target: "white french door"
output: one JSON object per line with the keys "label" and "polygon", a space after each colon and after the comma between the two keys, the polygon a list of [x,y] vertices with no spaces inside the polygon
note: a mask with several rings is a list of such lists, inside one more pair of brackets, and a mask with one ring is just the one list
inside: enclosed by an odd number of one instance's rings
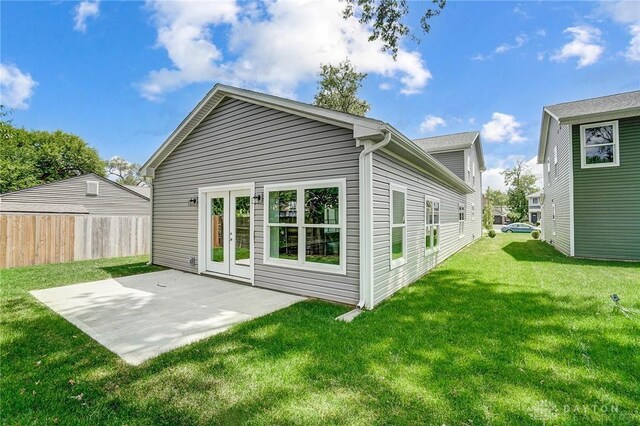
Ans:
{"label": "white french door", "polygon": [[251,192],[250,188],[241,190],[219,191],[206,192],[205,237],[206,270],[212,272],[251,280],[252,250],[252,213]]}

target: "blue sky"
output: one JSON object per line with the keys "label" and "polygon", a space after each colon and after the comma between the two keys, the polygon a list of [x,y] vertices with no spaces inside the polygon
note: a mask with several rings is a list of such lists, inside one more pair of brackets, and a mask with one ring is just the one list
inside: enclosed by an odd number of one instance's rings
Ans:
{"label": "blue sky", "polygon": [[[397,62],[366,39],[366,29],[340,17],[341,4],[336,1],[294,1],[242,2],[220,0],[209,2],[42,2],[0,2],[1,37],[0,102],[11,107],[13,124],[33,129],[64,130],[81,136],[105,158],[119,155],[130,161],[144,162],[216,81],[311,102],[316,88],[317,72],[321,63],[336,63],[348,57],[359,70],[369,74],[360,95],[373,105],[369,115],[387,121],[412,138],[481,129],[488,169],[484,176],[485,186],[501,186],[500,170],[511,165],[517,156],[531,161],[536,152],[542,105],[640,89],[640,4],[632,1],[576,2],[450,1],[441,15],[433,19],[431,34],[420,36],[420,44],[405,38]],[[417,29],[422,2],[411,2],[409,23]]]}

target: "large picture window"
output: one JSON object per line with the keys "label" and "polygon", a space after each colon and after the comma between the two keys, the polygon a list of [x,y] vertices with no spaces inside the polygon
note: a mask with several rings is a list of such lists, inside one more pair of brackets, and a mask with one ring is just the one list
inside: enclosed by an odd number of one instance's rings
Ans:
{"label": "large picture window", "polygon": [[346,223],[345,179],[283,184],[281,185],[265,185],[265,264],[271,264],[345,274],[346,268],[346,233],[345,229]]}
{"label": "large picture window", "polygon": [[591,168],[619,166],[619,146],[618,125],[618,121],[611,121],[580,126],[581,150],[581,168]]}
{"label": "large picture window", "polygon": [[403,187],[392,184],[390,184],[390,236],[391,244],[390,257],[392,269],[406,263],[407,230],[406,217],[406,207],[407,189]]}
{"label": "large picture window", "polygon": [[425,243],[426,255],[437,250],[439,246],[440,234],[440,201],[437,199],[426,197],[425,200]]}

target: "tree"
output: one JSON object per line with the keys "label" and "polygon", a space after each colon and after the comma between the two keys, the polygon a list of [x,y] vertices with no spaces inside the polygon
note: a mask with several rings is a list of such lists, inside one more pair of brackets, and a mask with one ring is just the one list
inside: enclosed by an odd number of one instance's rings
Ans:
{"label": "tree", "polygon": [[[397,57],[398,47],[398,42],[400,38],[410,33],[409,27],[403,22],[404,18],[409,14],[409,9],[407,0],[345,0],[347,5],[343,11],[343,17],[347,19],[355,16],[362,25],[371,25],[373,31],[368,41],[381,40],[383,44],[383,51],[392,51],[394,59]],[[429,21],[435,16],[439,15],[446,4],[446,0],[430,0],[436,7],[427,9],[421,17],[420,22],[421,29],[425,34],[429,33],[431,27]],[[414,40],[419,41],[417,37],[413,35]]]}
{"label": "tree", "polygon": [[90,147],[78,136],[60,131],[31,131],[13,126],[10,121],[2,121],[0,128],[0,193],[22,189],[33,186],[77,176],[91,172],[104,176],[104,163],[94,148]]}
{"label": "tree", "polygon": [[507,192],[508,204],[510,211],[509,218],[514,221],[520,221],[525,220],[528,216],[528,202],[527,195],[537,191],[536,180],[536,176],[529,171],[523,160],[518,159],[515,166],[511,169],[507,169],[501,172],[504,177],[505,183],[509,188]]}
{"label": "tree", "polygon": [[495,190],[488,187],[485,194],[487,198],[491,200],[493,206],[506,206],[508,203],[508,197],[506,193],[500,190]]}
{"label": "tree", "polygon": [[493,211],[493,204],[492,199],[485,195],[484,199],[484,203],[482,217],[482,221],[484,229],[491,230],[493,227],[493,218],[494,220]]}
{"label": "tree", "polygon": [[116,178],[116,183],[127,185],[138,185],[142,183],[146,181],[140,174],[141,165],[138,163],[131,163],[124,159],[118,156],[114,156],[110,160],[106,161],[107,174]]}
{"label": "tree", "polygon": [[362,100],[357,97],[357,91],[362,85],[362,81],[366,76],[366,74],[356,72],[348,59],[336,66],[330,65],[321,65],[320,80],[318,84],[318,91],[314,97],[314,104],[326,108],[342,112],[363,116],[369,111],[370,106],[366,101]]}

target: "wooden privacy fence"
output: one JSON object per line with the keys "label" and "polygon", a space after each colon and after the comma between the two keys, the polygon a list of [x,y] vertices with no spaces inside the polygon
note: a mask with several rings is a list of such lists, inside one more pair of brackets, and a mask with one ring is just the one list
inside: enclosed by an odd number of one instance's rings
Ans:
{"label": "wooden privacy fence", "polygon": [[149,243],[150,221],[149,216],[104,216],[82,215],[0,215],[0,268],[5,268],[80,260],[149,254]]}

